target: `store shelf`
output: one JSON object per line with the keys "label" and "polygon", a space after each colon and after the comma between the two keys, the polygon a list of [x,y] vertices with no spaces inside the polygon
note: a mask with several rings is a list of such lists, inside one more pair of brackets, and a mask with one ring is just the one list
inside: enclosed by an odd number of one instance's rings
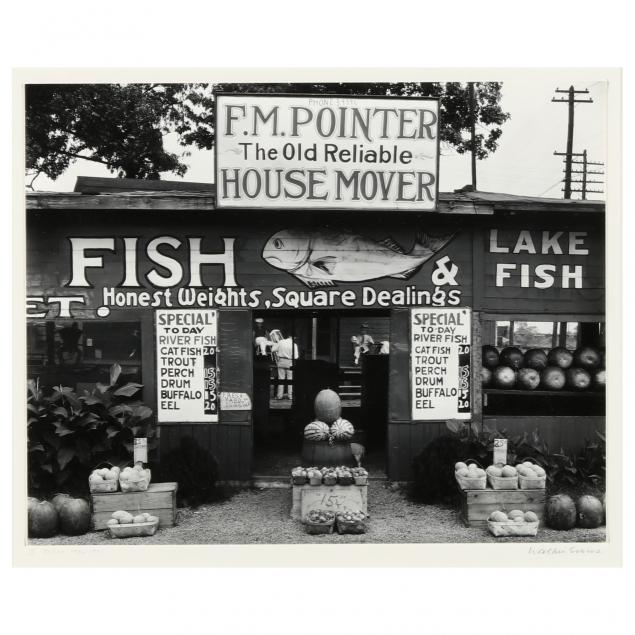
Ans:
{"label": "store shelf", "polygon": [[562,390],[558,391],[548,390],[529,390],[507,389],[497,389],[485,388],[482,390],[483,394],[502,395],[536,396],[573,396],[578,397],[582,396],[592,397],[605,396],[605,391],[580,391]]}

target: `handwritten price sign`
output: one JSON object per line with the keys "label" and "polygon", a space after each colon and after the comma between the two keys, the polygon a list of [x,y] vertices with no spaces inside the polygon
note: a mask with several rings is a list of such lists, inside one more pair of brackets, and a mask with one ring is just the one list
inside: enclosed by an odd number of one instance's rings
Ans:
{"label": "handwritten price sign", "polygon": [[367,512],[365,496],[362,495],[362,489],[366,489],[365,487],[349,486],[316,486],[309,488],[305,488],[302,493],[301,510],[303,519],[311,509],[319,509],[331,511],[335,513],[342,511],[360,511]]}

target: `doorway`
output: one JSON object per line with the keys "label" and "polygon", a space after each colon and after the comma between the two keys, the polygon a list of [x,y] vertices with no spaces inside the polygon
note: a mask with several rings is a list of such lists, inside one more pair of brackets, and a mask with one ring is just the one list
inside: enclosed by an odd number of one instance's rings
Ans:
{"label": "doorway", "polygon": [[[353,441],[362,444],[367,450],[362,464],[375,476],[385,475],[385,463],[388,387],[388,356],[390,337],[390,311],[350,311],[340,310],[304,311],[254,311],[254,476],[287,476],[292,468],[302,463],[301,456],[304,427],[314,419],[313,404],[316,395],[322,388],[330,388],[339,394],[342,402],[342,417],[351,421],[356,431]],[[292,354],[295,358],[290,365],[287,360]],[[281,366],[291,366],[289,372]]]}

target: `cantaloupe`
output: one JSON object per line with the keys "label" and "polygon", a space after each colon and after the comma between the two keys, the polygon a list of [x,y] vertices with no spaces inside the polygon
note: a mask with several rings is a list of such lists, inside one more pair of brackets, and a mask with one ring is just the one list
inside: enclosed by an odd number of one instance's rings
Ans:
{"label": "cantaloupe", "polygon": [[316,419],[324,422],[330,425],[336,421],[341,415],[341,401],[338,394],[332,390],[328,389],[324,389],[319,392],[316,397],[314,403],[314,411]]}

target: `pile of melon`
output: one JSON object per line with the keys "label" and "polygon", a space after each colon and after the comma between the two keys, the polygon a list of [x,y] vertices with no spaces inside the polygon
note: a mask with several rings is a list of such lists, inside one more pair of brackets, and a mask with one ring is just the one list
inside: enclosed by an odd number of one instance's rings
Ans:
{"label": "pile of melon", "polygon": [[149,469],[145,469],[142,462],[136,462],[134,467],[126,466],[119,476],[119,480],[122,492],[135,491],[143,491],[147,490],[150,483],[151,476],[151,472]]}
{"label": "pile of melon", "polygon": [[528,511],[524,512],[521,510],[514,509],[507,513],[501,510],[494,511],[489,517],[488,520],[492,522],[511,523],[535,523],[539,521],[538,516],[532,511]]}
{"label": "pile of melon", "polygon": [[116,491],[120,473],[120,469],[117,465],[110,468],[102,468],[93,470],[89,477],[89,487],[91,492]]}
{"label": "pile of melon", "polygon": [[572,351],[562,347],[557,347],[547,351],[537,348],[528,349],[524,354],[519,347],[510,346],[504,348],[499,352],[495,346],[485,345],[482,349],[482,363],[481,376],[482,386],[504,389],[534,390],[538,389],[555,391],[564,389],[580,391],[589,390],[604,390],[606,381],[605,360],[604,352],[589,346],[584,346]]}
{"label": "pile of melon", "polygon": [[315,420],[307,425],[304,430],[304,436],[306,440],[319,442],[323,441],[336,442],[343,442],[347,441],[353,437],[355,431],[353,426],[350,421],[341,417],[341,401],[339,395],[332,390],[326,389],[320,391],[316,397],[314,404]]}
{"label": "pile of melon", "polygon": [[516,465],[516,469],[519,475],[526,478],[544,478],[546,474],[545,470],[540,466],[536,464],[529,461],[522,462],[524,463]]}
{"label": "pile of melon", "polygon": [[107,526],[125,525],[155,522],[158,522],[159,518],[146,512],[135,515],[123,510],[119,510],[112,513],[111,517],[107,522]]}
{"label": "pile of melon", "polygon": [[486,476],[486,471],[480,468],[474,463],[467,464],[463,462],[457,462],[455,465],[455,474],[461,477],[466,478],[482,478]]}
{"label": "pile of melon", "polygon": [[503,464],[489,465],[486,471],[488,475],[498,478],[517,478],[518,472],[516,468],[512,466]]}
{"label": "pile of melon", "polygon": [[84,534],[89,530],[91,522],[90,506],[84,498],[74,498],[67,494],[57,494],[50,501],[42,500],[32,497],[28,497],[28,536],[34,538],[49,538],[55,536],[59,531],[67,535],[79,535]]}
{"label": "pile of melon", "polygon": [[575,501],[569,496],[565,494],[558,494],[549,498],[545,506],[545,519],[548,526],[557,530],[569,530],[577,526],[583,528],[596,528],[605,523],[606,513],[605,503],[594,496],[586,495],[581,496]]}

